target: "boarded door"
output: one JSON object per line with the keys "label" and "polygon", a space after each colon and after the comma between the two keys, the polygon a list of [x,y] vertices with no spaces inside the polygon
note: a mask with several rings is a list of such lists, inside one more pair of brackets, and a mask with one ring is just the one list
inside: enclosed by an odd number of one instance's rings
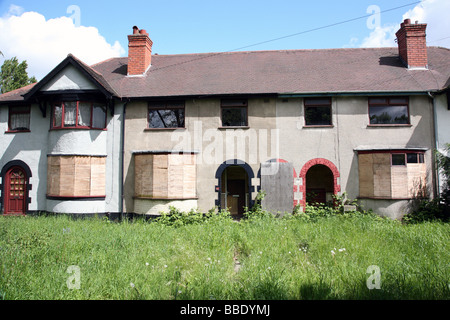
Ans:
{"label": "boarded door", "polygon": [[262,207],[267,210],[275,214],[279,211],[282,215],[286,212],[292,213],[293,207],[293,167],[291,163],[285,162],[269,162],[261,164],[261,190],[266,193],[265,197],[262,202]]}

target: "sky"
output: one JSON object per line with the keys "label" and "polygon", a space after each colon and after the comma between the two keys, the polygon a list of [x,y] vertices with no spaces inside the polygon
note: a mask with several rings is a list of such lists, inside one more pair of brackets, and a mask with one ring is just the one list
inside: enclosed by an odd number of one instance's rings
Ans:
{"label": "sky", "polygon": [[427,45],[450,48],[450,0],[344,0],[338,1],[268,0],[181,0],[149,1],[135,0],[129,1],[77,0],[0,0],[0,52],[0,63],[15,56],[21,61],[26,60],[28,64],[28,74],[40,80],[71,53],[89,65],[114,57],[127,56],[128,44],[127,35],[131,34],[133,25],[146,30],[153,42],[152,52],[160,54],[179,54],[209,52],[339,48],[378,47],[395,47],[395,33],[404,19],[409,18],[414,22],[427,23]]}

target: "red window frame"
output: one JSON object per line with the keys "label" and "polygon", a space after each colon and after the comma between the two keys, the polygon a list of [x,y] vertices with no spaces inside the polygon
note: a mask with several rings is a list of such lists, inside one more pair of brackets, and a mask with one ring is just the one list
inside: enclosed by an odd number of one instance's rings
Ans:
{"label": "red window frame", "polygon": [[[409,97],[405,96],[399,96],[385,97],[368,97],[368,110],[369,126],[410,126],[411,124],[409,102]],[[406,106],[407,114],[407,123],[371,123],[371,118],[370,114],[371,114],[370,110],[372,106],[375,107],[385,106],[386,107]],[[395,100],[403,100],[406,102],[395,102]],[[384,100],[384,102],[380,101],[375,100]]]}
{"label": "red window frame", "polygon": [[[29,105],[19,105],[17,106],[9,106],[8,115],[8,128],[7,132],[30,132],[30,127],[31,109]],[[11,116],[15,114],[27,114],[29,115],[28,120],[28,128],[26,129],[19,129],[21,130],[13,129],[11,127]],[[17,108],[25,108],[22,110],[17,110]]]}
{"label": "red window frame", "polygon": [[[104,123],[103,127],[93,127],[93,114],[94,106],[97,102],[87,101],[61,101],[52,104],[52,112],[51,129],[89,129],[102,130],[106,130],[106,123],[107,117],[106,106],[105,109],[105,114]],[[90,104],[90,117],[88,126],[79,125],[79,107],[80,103]],[[75,125],[65,125],[65,103],[76,103],[75,114]],[[56,107],[61,107],[61,123],[55,123],[56,118],[55,113]]]}

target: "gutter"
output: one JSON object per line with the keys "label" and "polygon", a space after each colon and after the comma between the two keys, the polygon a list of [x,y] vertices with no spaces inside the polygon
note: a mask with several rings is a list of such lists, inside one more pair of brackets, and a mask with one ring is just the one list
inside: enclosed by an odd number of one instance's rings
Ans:
{"label": "gutter", "polygon": [[[432,99],[433,111],[433,118],[434,136],[434,140],[435,148],[436,152],[439,148],[438,141],[438,131],[437,120],[436,103],[435,96],[431,92],[427,92],[429,97]],[[439,168],[436,161],[436,155],[434,151],[433,156],[433,161],[432,166],[433,164],[436,180],[435,185],[436,183],[436,190],[434,195],[435,197],[440,195],[440,179]]]}
{"label": "gutter", "polygon": [[388,91],[376,92],[358,91],[356,92],[316,92],[294,93],[282,93],[278,94],[278,98],[290,98],[313,97],[323,97],[346,96],[396,96],[403,95],[401,96],[422,95],[431,94],[430,91],[410,91],[412,92],[404,91]]}
{"label": "gutter", "polygon": [[119,171],[120,175],[120,197],[119,214],[119,218],[122,222],[124,213],[123,209],[124,195],[124,159],[125,129],[125,125],[126,109],[127,105],[130,100],[128,99],[124,102],[123,107],[122,113],[121,134],[121,143],[120,141],[121,154],[120,167]]}

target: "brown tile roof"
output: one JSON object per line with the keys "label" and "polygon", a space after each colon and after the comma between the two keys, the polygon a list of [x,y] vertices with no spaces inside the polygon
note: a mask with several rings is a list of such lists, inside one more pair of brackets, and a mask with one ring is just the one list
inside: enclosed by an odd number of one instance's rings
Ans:
{"label": "brown tile roof", "polygon": [[127,77],[127,58],[115,58],[93,66],[115,90],[122,97],[142,97],[239,94],[261,94],[272,93],[276,94],[386,92],[420,92],[443,89],[450,76],[450,50],[445,48],[428,47],[429,70],[407,70],[400,61],[397,48],[363,48],[312,50],[259,51],[168,55],[153,55],[151,68],[144,77]]}
{"label": "brown tile roof", "polygon": [[[363,48],[300,50],[258,51],[166,55],[153,55],[151,67],[145,76],[127,76],[127,57],[109,59],[89,67],[74,57],[69,55],[80,64],[85,71],[108,91],[119,97],[136,98],[153,97],[252,94],[315,94],[413,92],[437,91],[449,86],[450,72],[450,49],[438,47],[428,47],[428,70],[409,70],[403,66],[398,56],[398,48]],[[19,101],[32,89],[31,85],[0,96],[0,103],[7,101]]]}
{"label": "brown tile roof", "polygon": [[28,85],[21,88],[17,89],[11,91],[0,95],[0,103],[8,101],[9,102],[13,101],[14,102],[19,102],[24,100],[23,95],[29,92],[36,84],[37,83],[33,83]]}

